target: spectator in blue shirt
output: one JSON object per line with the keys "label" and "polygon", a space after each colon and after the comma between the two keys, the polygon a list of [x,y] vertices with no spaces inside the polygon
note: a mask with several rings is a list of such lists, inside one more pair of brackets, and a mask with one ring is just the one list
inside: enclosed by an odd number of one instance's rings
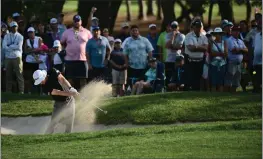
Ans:
{"label": "spectator in blue shirt", "polygon": [[223,21],[222,19],[221,26],[222,29],[225,33],[225,35],[221,38],[225,41],[229,38],[231,37],[231,28],[233,27],[233,23],[225,19]]}
{"label": "spectator in blue shirt", "polygon": [[243,54],[248,53],[248,49],[247,48],[242,40],[238,38],[239,36],[240,31],[240,27],[238,26],[234,26],[232,29],[232,36],[228,39],[227,43],[228,49],[228,62],[225,80],[225,87],[226,91],[235,92],[236,92],[236,88],[240,86],[241,74],[241,66],[243,58]]}
{"label": "spectator in blue shirt", "polygon": [[148,33],[147,38],[150,42],[151,43],[154,50],[153,49],[152,55],[153,57],[159,59],[159,57],[157,45],[158,40],[159,36],[157,33],[157,28],[156,24],[150,24],[149,27],[149,35]]}
{"label": "spectator in blue shirt", "polygon": [[102,78],[104,78],[103,74],[105,73],[108,60],[110,59],[110,54],[111,48],[108,39],[102,36],[101,37],[101,32],[99,27],[93,27],[92,32],[93,30],[93,38],[90,39],[87,44],[86,49],[86,54],[88,63],[89,75],[89,79],[92,80],[96,78],[104,79]]}

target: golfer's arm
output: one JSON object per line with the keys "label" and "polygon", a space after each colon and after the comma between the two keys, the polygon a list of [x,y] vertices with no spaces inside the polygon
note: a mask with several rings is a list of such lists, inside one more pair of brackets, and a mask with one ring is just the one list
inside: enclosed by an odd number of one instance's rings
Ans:
{"label": "golfer's arm", "polygon": [[70,92],[61,91],[56,89],[53,89],[51,93],[51,95],[64,96],[72,96],[74,95]]}
{"label": "golfer's arm", "polygon": [[71,85],[65,78],[61,73],[58,77],[59,82],[60,82],[65,85],[69,88],[72,87]]}

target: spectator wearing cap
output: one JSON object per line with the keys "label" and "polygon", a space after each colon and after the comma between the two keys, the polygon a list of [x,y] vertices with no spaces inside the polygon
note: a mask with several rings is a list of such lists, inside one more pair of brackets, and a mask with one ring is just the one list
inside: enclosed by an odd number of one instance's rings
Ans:
{"label": "spectator wearing cap", "polygon": [[16,12],[12,14],[12,19],[17,22],[18,22],[19,18],[20,18],[20,14]]}
{"label": "spectator wearing cap", "polygon": [[184,90],[184,87],[186,83],[185,69],[184,66],[184,56],[182,55],[180,55],[176,57],[175,64],[174,64],[171,78],[169,79],[168,90],[171,91],[177,91],[182,90],[180,91]]}
{"label": "spectator wearing cap", "polygon": [[130,37],[129,25],[128,22],[125,22],[121,24],[121,28],[120,35],[116,36],[119,38],[117,39],[121,39],[124,45],[124,43],[125,39],[129,37]]}
{"label": "spectator wearing cap", "polygon": [[53,60],[53,67],[58,70],[62,73],[64,74],[65,70],[64,65],[65,59],[64,59],[66,55],[66,54],[65,50],[62,50],[62,48],[61,44],[59,40],[55,40],[53,44],[53,52],[55,52],[55,54]]}
{"label": "spectator wearing cap", "polygon": [[57,17],[58,25],[58,29],[62,32],[64,32],[67,28],[64,23],[64,15],[65,14],[61,13],[60,14],[59,13]]}
{"label": "spectator wearing cap", "polygon": [[224,42],[225,41],[229,38],[231,37],[231,28],[233,27],[233,23],[225,19],[223,21],[222,19],[221,26],[222,30],[226,33],[225,34],[223,37]]}
{"label": "spectator wearing cap", "polygon": [[160,60],[163,62],[165,62],[167,57],[166,40],[166,36],[170,31],[171,33],[171,27],[170,23],[167,23],[166,28],[166,30],[161,33],[158,39],[157,43],[158,49],[159,47],[158,51],[159,49]]}
{"label": "spectator wearing cap", "polygon": [[5,58],[6,78],[6,91],[8,92],[12,92],[13,77],[13,73],[15,73],[16,79],[18,83],[18,85],[19,93],[23,94],[24,92],[24,86],[23,69],[22,54],[23,40],[24,40],[23,36],[19,33],[18,32],[18,24],[14,21],[10,22],[11,32],[7,34],[4,38],[2,46],[5,51]]}
{"label": "spectator wearing cap", "polygon": [[123,50],[121,47],[121,42],[123,42],[119,39],[116,39],[114,42],[114,50],[111,52],[110,63],[112,67],[112,95],[115,97],[119,95],[119,96],[123,96],[124,94],[125,85],[127,80],[127,68],[125,65],[125,53],[124,55]]}
{"label": "spectator wearing cap", "polygon": [[113,37],[109,35],[109,31],[108,28],[104,28],[103,31],[103,36],[107,38],[111,46],[111,48],[113,48],[114,42],[114,37]]}
{"label": "spectator wearing cap", "polygon": [[174,63],[176,59],[176,57],[181,55],[184,42],[185,38],[185,35],[179,32],[179,25],[177,21],[173,21],[171,24],[172,32],[171,32],[166,35],[166,39],[167,57],[165,62],[166,66],[166,72],[167,80],[169,80],[172,74],[172,71],[174,67]]}
{"label": "spectator wearing cap", "polygon": [[156,24],[150,24],[149,27],[149,32],[147,36],[148,41],[149,40],[153,47],[154,48],[152,56],[155,58],[159,59],[159,57],[157,45],[158,40],[159,36],[157,32],[157,28]]}
{"label": "spectator wearing cap", "polygon": [[99,27],[93,27],[92,32],[93,32],[93,36],[88,42],[86,48],[87,59],[89,71],[89,81],[95,79],[100,79],[104,80],[105,78],[104,74],[105,74],[107,70],[106,69],[108,60],[110,59],[110,54],[111,48],[108,39],[102,36],[101,37],[101,32]]}
{"label": "spectator wearing cap", "polygon": [[90,28],[88,29],[92,30],[92,27],[98,27],[99,25],[99,19],[96,17],[94,17],[94,14],[97,10],[97,8],[93,7],[92,8],[88,18],[88,22],[86,26],[86,28]]}
{"label": "spectator wearing cap", "polygon": [[88,68],[86,54],[86,45],[88,41],[88,40],[92,38],[92,35],[90,31],[82,27],[82,21],[80,16],[76,14],[73,18],[73,24],[74,24],[72,28],[66,30],[63,34],[61,40],[61,44],[66,48],[65,65],[65,75],[72,84],[74,79],[78,80],[77,81],[76,86],[79,82],[79,87],[77,88],[80,88],[86,84],[86,80],[88,77]]}
{"label": "spectator wearing cap", "polygon": [[210,67],[209,69],[210,73],[209,72],[211,87],[212,85],[212,91],[214,92],[216,91],[223,92],[224,81],[226,66],[227,63],[226,58],[228,53],[227,42],[222,39],[222,37],[224,34],[224,33],[220,27],[216,27],[211,33],[212,36],[215,37],[215,40],[211,39],[213,40],[209,43],[208,50],[209,54],[211,58]]}
{"label": "spectator wearing cap", "polygon": [[[131,37],[130,37],[125,40],[126,42],[123,46],[126,59],[126,66],[128,66],[128,78],[130,79],[133,78],[140,78],[144,77],[144,74],[146,70],[149,58],[152,58],[152,51],[154,50],[151,44],[147,38],[143,37],[140,35],[138,26],[134,25],[131,28]],[[129,79],[129,85],[130,84],[131,84]]]}
{"label": "spectator wearing cap", "polygon": [[30,95],[32,89],[33,83],[32,75],[34,71],[38,70],[39,66],[39,65],[35,57],[39,52],[39,50],[37,50],[41,47],[42,41],[41,37],[35,36],[35,30],[33,27],[29,27],[27,30],[28,36],[30,38],[26,39],[24,46],[24,53],[23,53],[25,57],[24,66],[24,73],[25,83],[26,93],[27,91]]}
{"label": "spectator wearing cap", "polygon": [[228,63],[226,71],[225,82],[224,81],[225,87],[225,91],[232,92],[236,92],[236,87],[237,89],[240,85],[241,75],[241,66],[243,58],[243,54],[248,53],[248,49],[246,47],[244,43],[240,38],[239,40],[240,28],[239,26],[234,26],[232,29],[232,36],[228,39],[227,43],[228,49]]}
{"label": "spectator wearing cap", "polygon": [[49,37],[47,41],[44,42],[48,45],[49,48],[52,48],[53,44],[54,41],[57,40],[61,40],[63,33],[65,30],[62,29],[62,30],[58,28],[58,20],[55,18],[51,18],[53,19],[50,19],[51,32],[49,34],[48,32],[48,37]]}
{"label": "spectator wearing cap", "polygon": [[203,24],[200,20],[197,20],[193,22],[193,31],[186,35],[185,40],[185,53],[187,56],[187,60],[185,68],[187,79],[186,89],[192,88],[192,90],[200,90],[200,86],[201,78],[203,72],[204,58],[204,53],[206,53],[208,49],[208,41],[207,37],[203,34],[201,33]]}
{"label": "spectator wearing cap", "polygon": [[254,51],[253,68],[253,76],[254,81],[253,79],[254,90],[252,91],[260,93],[262,90],[262,19],[261,19],[259,20],[258,21],[258,29],[260,32],[256,34],[255,38]]}

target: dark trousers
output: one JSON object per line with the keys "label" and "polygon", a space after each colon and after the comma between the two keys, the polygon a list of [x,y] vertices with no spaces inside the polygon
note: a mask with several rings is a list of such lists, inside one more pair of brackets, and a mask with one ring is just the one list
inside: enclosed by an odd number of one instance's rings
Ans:
{"label": "dark trousers", "polygon": [[[130,85],[131,85],[138,80],[144,80],[145,74],[145,69],[135,69],[130,67],[128,68],[128,72],[127,76],[128,76],[127,80],[127,84]],[[131,80],[134,78],[138,79],[135,81]]]}
{"label": "dark trousers", "polygon": [[175,64],[176,63],[170,62],[166,62],[165,65],[165,74],[166,78],[165,82],[166,84],[170,83],[170,80],[172,76],[174,70]]}
{"label": "dark trousers", "polygon": [[93,67],[93,69],[91,70],[89,70],[88,76],[89,74],[88,82],[92,81],[93,80],[105,80],[105,78],[106,68],[99,68]]}
{"label": "dark trousers", "polygon": [[186,83],[185,87],[188,91],[191,87],[191,90],[199,91],[200,89],[200,82],[203,71],[203,68],[204,62],[202,61],[198,62],[189,62],[185,64],[186,81]]}

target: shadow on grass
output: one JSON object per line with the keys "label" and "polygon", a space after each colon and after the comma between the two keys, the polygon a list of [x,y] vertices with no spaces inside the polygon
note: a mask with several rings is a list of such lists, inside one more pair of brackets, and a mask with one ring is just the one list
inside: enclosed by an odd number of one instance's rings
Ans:
{"label": "shadow on grass", "polygon": [[51,100],[53,99],[49,96],[43,96],[32,94],[33,95],[26,94],[20,95],[22,94],[9,93],[5,93],[1,92],[1,103],[6,103],[10,101],[21,100]]}

